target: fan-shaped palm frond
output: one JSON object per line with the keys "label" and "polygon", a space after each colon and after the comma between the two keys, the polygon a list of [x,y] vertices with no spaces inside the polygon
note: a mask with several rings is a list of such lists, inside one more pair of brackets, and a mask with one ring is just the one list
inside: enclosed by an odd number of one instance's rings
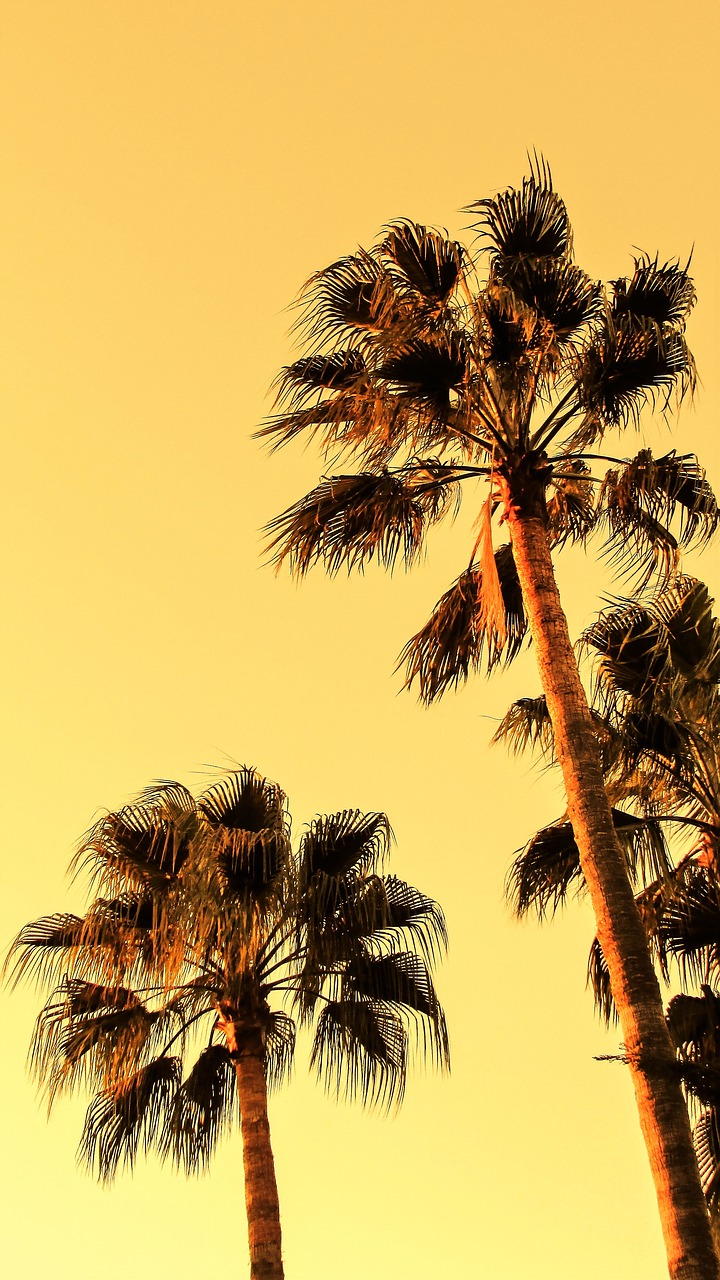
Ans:
{"label": "fan-shaped palm frond", "polygon": [[456,241],[452,241],[434,229],[406,220],[401,220],[387,227],[387,235],[381,246],[381,253],[391,266],[397,267],[411,288],[425,300],[432,303],[443,303],[449,298],[463,274],[466,254],[462,246]]}
{"label": "fan-shaped palm frond", "polygon": [[628,315],[639,321],[651,321],[660,326],[668,324],[682,326],[696,299],[694,285],[686,270],[680,267],[677,261],[660,264],[658,254],[653,259],[648,255],[642,254],[634,260],[634,275],[629,279],[619,279],[613,283],[613,311],[616,317]]}
{"label": "fan-shaped palm frond", "polygon": [[592,280],[579,268],[563,257],[522,257],[498,258],[494,267],[498,281],[538,317],[543,324],[541,331],[546,344],[580,340],[587,327],[599,318],[603,305],[600,285]]}
{"label": "fan-shaped palm frond", "polygon": [[673,391],[680,397],[694,389],[696,377],[693,358],[682,334],[676,330],[662,331],[651,321],[636,321],[622,315],[615,320],[608,316],[601,332],[585,350],[578,368],[578,388],[582,405],[590,416],[582,428],[582,437],[572,437],[586,444],[601,436],[606,428],[619,428],[638,424],[640,412],[648,401],[667,409]]}
{"label": "fan-shaped palm frond", "polygon": [[553,189],[550,169],[544,162],[539,162],[524,180],[521,189],[510,188],[494,197],[478,200],[467,207],[469,212],[477,212],[480,216],[474,227],[490,245],[494,255],[503,259],[540,258],[569,258],[572,248],[572,234],[565,203]]}
{"label": "fan-shaped palm frond", "polygon": [[361,345],[364,335],[382,334],[397,325],[408,313],[397,293],[390,274],[377,257],[362,251],[339,260],[310,278],[301,295],[301,317],[297,326],[310,340],[319,343],[350,340]]}

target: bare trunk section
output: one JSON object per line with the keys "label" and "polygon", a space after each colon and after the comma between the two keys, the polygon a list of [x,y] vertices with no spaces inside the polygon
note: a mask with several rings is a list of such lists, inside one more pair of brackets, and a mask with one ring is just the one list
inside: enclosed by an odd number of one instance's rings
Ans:
{"label": "bare trunk section", "polygon": [[227,1044],[235,1066],[240,1108],[245,1184],[245,1195],[252,1280],[284,1280],[281,1247],[281,1230],[278,1195],[268,1116],[263,1037],[261,1026],[240,1024],[229,1019],[221,1019],[219,1024],[226,1036]]}
{"label": "bare trunk section", "polygon": [[545,521],[544,486],[518,486],[511,477],[501,483],[516,565],[566,789],[568,809],[596,919],[598,937],[609,969],[612,991],[619,1017],[657,1197],[667,1253],[669,1274],[675,1280],[720,1280],[720,1272],[693,1149],[689,1120],[678,1074],[675,1054],[666,1025],[660,990],[649,953],[646,936],[628,878],[625,859],[617,839],[603,780],[600,755],[553,571]]}

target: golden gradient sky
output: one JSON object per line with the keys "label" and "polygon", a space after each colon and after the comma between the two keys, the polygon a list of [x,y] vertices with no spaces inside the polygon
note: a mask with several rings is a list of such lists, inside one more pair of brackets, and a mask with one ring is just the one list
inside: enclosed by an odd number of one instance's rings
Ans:
{"label": "golden gradient sky", "polygon": [[[396,655],[466,560],[472,509],[433,539],[426,564],[409,578],[378,573],[332,583],[318,572],[299,588],[261,565],[259,526],[315,482],[320,465],[311,450],[268,459],[249,435],[269,410],[268,385],[290,356],[288,304],[308,275],[402,214],[462,232],[460,206],[522,178],[529,147],[544,152],[572,214],[578,260],[598,278],[627,273],[633,246],[693,259],[700,301],[690,332],[703,383],[695,407],[683,410],[677,446],[698,451],[720,490],[717,72],[720,28],[715,0],[680,9],[668,0],[610,0],[606,4],[383,0],[244,3],[200,0],[5,0],[0,13],[2,196],[2,583],[2,947],[27,919],[81,904],[64,871],[76,840],[103,806],[118,807],[154,776],[201,784],[208,768],[234,760],[256,765],[288,790],[297,831],[316,813],[351,806],[387,810],[398,838],[393,868],[442,901],[449,920],[452,948],[438,980],[450,1022],[454,1067],[449,1081],[415,1073],[400,1115],[388,1121],[327,1100],[307,1076],[301,1051],[294,1081],[272,1104],[288,1280],[470,1280],[655,1280],[664,1270],[662,1243],[628,1081],[621,1067],[593,1061],[618,1046],[597,1024],[583,982],[592,922],[577,906],[552,927],[512,923],[501,893],[512,851],[563,808],[556,782],[486,743],[511,697],[538,692],[531,655],[490,685],[478,680],[431,711],[421,710],[393,672]],[[62,1103],[49,1125],[24,1070],[26,1047],[38,1001],[29,993],[2,996],[2,1280],[115,1280],[247,1274],[240,1144],[227,1142],[206,1179],[191,1182],[151,1163],[104,1191],[73,1166],[82,1108]],[[559,572],[574,633],[588,620],[608,580],[573,553]],[[718,548],[690,564],[720,592]]]}

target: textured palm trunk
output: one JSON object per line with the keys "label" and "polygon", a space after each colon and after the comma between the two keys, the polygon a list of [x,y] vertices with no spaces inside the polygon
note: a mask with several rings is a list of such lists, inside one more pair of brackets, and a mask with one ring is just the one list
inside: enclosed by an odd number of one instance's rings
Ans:
{"label": "textured palm trunk", "polygon": [[278,1195],[267,1108],[267,1090],[262,1033],[260,1026],[241,1026],[229,1020],[221,1022],[236,1071],[242,1131],[246,1207],[251,1271],[251,1280],[284,1280],[281,1250],[281,1230]]}
{"label": "textured palm trunk", "polygon": [[568,809],[596,919],[597,933],[608,968],[658,1201],[671,1277],[675,1280],[718,1280],[720,1273],[693,1148],[688,1115],[678,1075],[675,1055],[666,1025],[659,986],[615,831],[603,780],[600,755],[553,571],[546,526],[544,485],[524,485],[512,476],[500,482],[515,560],[566,789]]}

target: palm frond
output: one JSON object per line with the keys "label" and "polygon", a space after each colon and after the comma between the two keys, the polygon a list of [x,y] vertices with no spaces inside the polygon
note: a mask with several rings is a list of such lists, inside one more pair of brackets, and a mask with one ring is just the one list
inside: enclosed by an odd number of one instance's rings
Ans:
{"label": "palm frond", "polygon": [[580,339],[587,329],[602,313],[603,304],[600,286],[576,266],[563,257],[521,257],[498,258],[494,267],[497,280],[543,321],[545,343],[552,341],[559,344]]}
{"label": "palm frond", "polygon": [[[542,919],[555,913],[565,902],[571,890],[577,895],[585,891],[585,882],[580,863],[580,858],[571,823],[564,818],[537,831],[512,864],[506,882],[506,894],[517,916],[522,917],[532,910]],[[644,883],[668,877],[672,865],[660,824],[649,818],[640,818],[614,807],[612,811],[613,824],[627,858],[629,873],[633,881]]]}
{"label": "palm frond", "polygon": [[538,749],[542,756],[554,757],[554,735],[545,697],[542,695],[536,698],[522,698],[515,701],[510,707],[498,726],[491,741],[495,744],[502,742],[514,754],[519,754],[528,749]]}
{"label": "palm frond", "polygon": [[455,289],[464,272],[465,250],[457,241],[452,241],[436,230],[408,220],[400,220],[387,227],[387,235],[381,246],[381,252],[391,267],[396,267],[412,290],[431,303],[444,303]]}
{"label": "palm frond", "polygon": [[720,1049],[720,998],[704,983],[699,997],[681,993],[671,998],[666,1011],[666,1019],[675,1047],[689,1060],[707,1060],[717,1056]]}
{"label": "palm frond", "polygon": [[318,873],[331,877],[342,877],[352,869],[366,874],[380,867],[388,853],[392,832],[385,813],[364,813],[358,810],[344,810],[337,813],[315,818],[301,840],[299,857],[303,868],[302,879],[307,884]]}
{"label": "palm frond", "polygon": [[693,680],[705,680],[711,684],[717,683],[720,676],[720,623],[713,617],[712,608],[714,602],[710,596],[707,586],[702,582],[686,575],[678,575],[653,602],[654,609],[667,630],[673,666]]}
{"label": "palm frond", "polygon": [[444,915],[438,903],[396,876],[392,875],[383,878],[384,910],[364,935],[371,943],[386,942],[394,949],[398,941],[410,936],[419,953],[432,966],[448,946],[447,928]]}
{"label": "palm frond", "polygon": [[327,1003],[318,1018],[310,1063],[329,1092],[349,1098],[358,1098],[366,1105],[388,1109],[394,1102],[399,1104],[404,1094],[407,1062],[407,1033],[401,1019],[395,1011],[377,1003],[332,1001]]}
{"label": "palm frond", "polygon": [[495,255],[504,259],[528,257],[569,258],[572,248],[571,229],[565,205],[560,196],[554,191],[549,167],[542,161],[535,164],[519,190],[511,187],[494,197],[477,201],[468,207],[468,212],[477,212],[480,216],[474,228]]}
{"label": "palm frond", "polygon": [[521,852],[517,854],[509,870],[506,882],[506,893],[515,915],[521,918],[533,909],[541,920],[547,915],[553,915],[564,903],[571,888],[577,894],[583,891],[585,886],[578,851],[571,824],[565,820],[547,826],[536,833]]}
{"label": "palm frond", "polygon": [[599,942],[595,937],[591,946],[588,962],[587,985],[592,989],[597,1012],[606,1025],[616,1024],[619,1019],[611,988],[609,970]]}
{"label": "palm frond", "polygon": [[551,477],[552,491],[547,503],[548,534],[552,546],[559,549],[567,543],[585,542],[595,526],[596,518],[596,506],[594,489],[587,465],[579,460],[569,460],[564,464],[561,459],[558,464],[562,469],[562,474]]}
{"label": "palm frond", "polygon": [[658,254],[654,258],[642,253],[634,262],[634,273],[630,279],[622,278],[613,282],[613,313],[617,318],[628,314],[638,321],[651,321],[660,326],[668,324],[682,327],[696,300],[694,284],[686,271],[675,260],[660,265]]}
{"label": "palm frond", "polygon": [[675,959],[683,977],[702,983],[707,982],[709,974],[717,970],[720,963],[720,906],[714,884],[710,879],[705,868],[697,867],[688,872],[683,889],[668,905],[659,926],[658,940],[664,954]]}
{"label": "palm frond", "polygon": [[37,1020],[30,1051],[30,1066],[38,1080],[46,1087],[48,1104],[51,1108],[58,1095],[88,1082],[95,1087],[106,1087],[119,1076],[135,1070],[151,1040],[154,1026],[161,1017],[160,1012],[151,1012],[134,996],[119,1004],[113,1000],[112,989],[95,987],[94,992],[108,991],[107,1004],[91,1011],[78,1008],[78,988],[89,985],[73,983],[58,991],[57,997],[45,1006]]}
{"label": "palm frond", "polygon": [[82,947],[85,922],[81,917],[68,913],[57,913],[39,919],[24,926],[11,944],[4,965],[3,976],[8,975],[13,986],[27,978],[38,984],[56,983],[59,969],[65,969],[69,961],[68,953]]}
{"label": "palm frond", "polygon": [[433,1021],[438,1020],[441,1013],[437,996],[428,967],[419,956],[410,951],[397,951],[390,955],[374,955],[368,950],[355,954],[343,973],[343,990],[351,999],[379,1000],[386,1004],[401,1006],[414,1011]]}
{"label": "palm frond", "polygon": [[268,1089],[273,1090],[279,1087],[289,1076],[293,1063],[296,1039],[296,1025],[293,1019],[281,1011],[272,1011],[266,1027],[265,1046],[265,1067]]}
{"label": "palm frond", "polygon": [[505,635],[504,640],[489,616],[483,586],[483,575],[477,563],[465,571],[441,598],[427,623],[408,643],[402,651],[398,664],[406,667],[406,688],[418,680],[422,700],[429,703],[468,678],[471,671],[479,671],[484,663],[489,671],[502,661],[507,665],[519,652],[527,632],[527,620],[510,543],[496,549],[494,556],[505,613]]}
{"label": "palm frond", "polygon": [[361,342],[366,335],[380,335],[392,329],[407,318],[407,311],[397,293],[390,274],[374,254],[361,250],[357,254],[342,258],[311,277],[302,291],[300,301],[301,315],[297,328],[312,342],[323,344],[332,340],[344,345],[350,342]]}
{"label": "palm frond", "polygon": [[147,1152],[157,1143],[162,1150],[162,1135],[171,1121],[174,1100],[181,1081],[180,1059],[161,1056],[121,1083],[99,1094],[88,1109],[78,1154],[79,1160],[95,1172],[101,1181],[111,1181],[120,1165],[133,1166],[139,1150]]}
{"label": "palm frond", "polygon": [[[621,469],[608,472],[598,498],[598,511],[607,524],[612,545],[629,542],[632,556],[639,551],[652,555],[655,551],[654,543],[659,538],[662,557],[665,546],[672,547],[671,568],[674,564],[676,546],[703,545],[713,534],[720,519],[720,512],[714,495],[694,455],[677,456],[674,451],[657,459],[645,448]],[[667,527],[676,518],[679,524],[679,537],[677,543]]]}
{"label": "palm frond", "polygon": [[581,436],[585,445],[602,436],[604,429],[637,425],[642,408],[648,401],[666,410],[674,390],[679,398],[694,388],[696,379],[694,361],[682,334],[674,330],[660,332],[654,323],[636,321],[625,315],[614,319],[608,315],[602,331],[586,348],[578,365],[578,386],[581,402],[590,417]]}
{"label": "palm frond", "polygon": [[213,784],[202,793],[198,801],[198,808],[213,828],[223,827],[229,830],[240,830],[257,833],[270,828],[285,830],[287,825],[286,797],[277,784],[263,777],[253,767],[243,766],[234,770]]}
{"label": "palm frond", "polygon": [[439,335],[415,338],[400,346],[394,348],[377,370],[377,375],[389,383],[399,396],[411,399],[415,405],[426,405],[435,413],[446,414],[450,411],[452,394],[457,392],[468,376],[468,354],[463,336],[459,333],[452,333],[441,339]]}
{"label": "palm frond", "polygon": [[717,1212],[720,1195],[720,1115],[717,1109],[711,1107],[701,1115],[693,1129],[693,1139],[704,1194],[711,1209]]}
{"label": "palm frond", "polygon": [[188,1173],[195,1173],[206,1168],[219,1140],[238,1120],[238,1112],[235,1069],[226,1045],[214,1044],[204,1049],[174,1096],[172,1109],[163,1132],[162,1155],[168,1156]]}
{"label": "palm frond", "polygon": [[173,880],[187,859],[190,851],[189,833],[184,825],[171,821],[161,805],[149,805],[141,801],[114,813],[108,813],[96,823],[82,840],[74,859],[74,866],[90,865],[102,886],[125,888],[127,884],[134,887],[161,890]]}
{"label": "palm frond", "polygon": [[329,574],[336,574],[344,564],[350,569],[362,569],[366,562],[374,558],[388,568],[393,569],[399,555],[407,566],[420,556],[428,524],[436,523],[446,511],[449,498],[458,494],[447,487],[452,481],[452,475],[437,477],[437,463],[433,476],[426,466],[403,473],[395,473],[385,470],[328,478],[266,527],[271,536],[268,546],[278,568],[286,558],[293,573],[303,576],[315,562],[322,561]]}
{"label": "palm frond", "polygon": [[584,632],[580,642],[583,647],[594,649],[600,656],[599,673],[601,679],[640,700],[663,678],[669,662],[669,647],[666,629],[646,606],[633,600],[601,612],[596,621]]}

